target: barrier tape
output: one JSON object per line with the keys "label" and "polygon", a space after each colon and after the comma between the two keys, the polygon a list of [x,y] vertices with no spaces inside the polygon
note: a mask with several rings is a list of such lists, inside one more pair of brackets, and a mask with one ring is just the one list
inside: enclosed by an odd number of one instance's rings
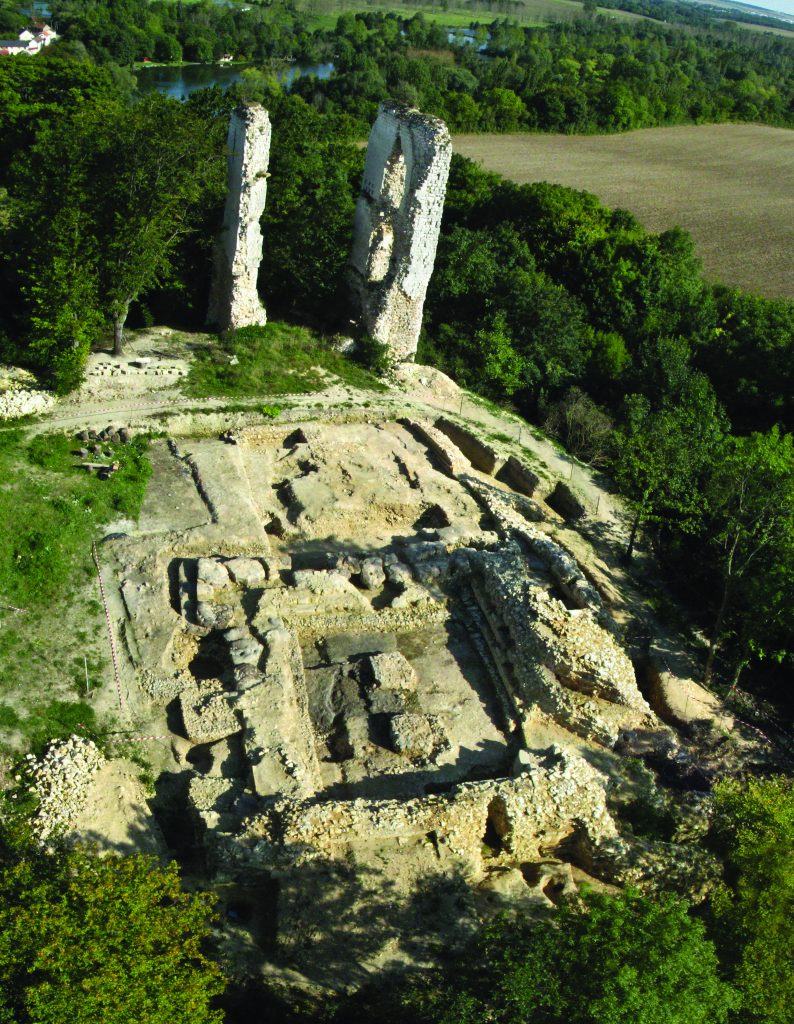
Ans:
{"label": "barrier tape", "polygon": [[125,706],[122,691],[117,651],[113,629],[97,552],[96,544],[92,540],[92,555],[97,571],[100,593],[105,615],[112,661],[115,683],[121,712],[125,711]]}
{"label": "barrier tape", "polygon": [[161,735],[153,735],[147,735],[127,737],[122,737],[124,742],[135,742],[158,741],[170,742],[173,737]]}

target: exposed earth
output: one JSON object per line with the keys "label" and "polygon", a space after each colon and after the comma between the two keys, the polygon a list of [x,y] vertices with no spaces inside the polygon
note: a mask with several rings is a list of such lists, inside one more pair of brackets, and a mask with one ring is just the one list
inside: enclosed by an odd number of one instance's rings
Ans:
{"label": "exposed earth", "polygon": [[[219,892],[225,915],[219,936],[241,977],[261,975],[309,990],[351,988],[385,967],[432,962],[439,944],[460,941],[483,919],[502,907],[544,908],[583,879],[601,887],[631,883],[651,890],[661,878],[697,899],[707,892],[715,867],[695,841],[707,825],[709,780],[728,766],[758,763],[770,755],[762,739],[733,719],[691,677],[686,646],[656,620],[617,558],[625,527],[619,504],[596,476],[506,414],[482,406],[433,369],[407,366],[386,393],[354,392],[330,381],[326,393],[293,399],[273,418],[252,401],[250,411],[224,411],[224,399],[192,403],[177,390],[200,336],[171,338],[153,330],[137,335],[120,361],[96,354],[84,389],[35,426],[75,433],[112,425],[163,432],[150,446],[153,473],[138,523],[112,523],[98,550],[118,659],[119,689],[106,685],[104,695],[151,764],[147,791],[129,761],[107,761],[82,739],[58,746],[34,771],[44,802],[72,834],[111,850],[143,849],[179,859],[189,883]],[[665,827],[639,828],[649,815]]]}

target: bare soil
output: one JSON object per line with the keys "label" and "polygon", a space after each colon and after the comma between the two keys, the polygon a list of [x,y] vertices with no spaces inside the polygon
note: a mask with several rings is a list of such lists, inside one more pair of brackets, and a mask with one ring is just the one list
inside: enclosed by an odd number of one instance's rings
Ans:
{"label": "bare soil", "polygon": [[794,298],[794,270],[790,256],[794,240],[794,212],[791,199],[794,188],[794,131],[750,124],[726,124],[657,128],[607,136],[521,135],[457,135],[453,139],[456,151],[519,183],[547,181],[595,193],[607,206],[628,209],[651,231],[659,232],[678,225],[691,232],[708,278],[773,298]]}

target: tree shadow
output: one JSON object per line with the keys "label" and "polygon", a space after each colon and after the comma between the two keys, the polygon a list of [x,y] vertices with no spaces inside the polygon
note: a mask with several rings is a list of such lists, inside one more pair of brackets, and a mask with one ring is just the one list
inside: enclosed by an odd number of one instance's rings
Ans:
{"label": "tree shadow", "polygon": [[222,906],[227,931],[245,929],[254,938],[258,956],[249,954],[246,970],[250,979],[285,977],[297,971],[304,987],[318,986],[332,992],[344,992],[364,985],[381,972],[434,962],[442,948],[469,935],[475,922],[474,905],[468,885],[458,871],[428,872],[412,880],[397,877],[392,870],[354,862],[352,853],[343,859],[317,858],[283,872],[273,872],[268,881],[260,874],[260,885],[271,886],[268,901],[259,900],[258,908],[240,906],[241,887],[235,887],[235,898]]}

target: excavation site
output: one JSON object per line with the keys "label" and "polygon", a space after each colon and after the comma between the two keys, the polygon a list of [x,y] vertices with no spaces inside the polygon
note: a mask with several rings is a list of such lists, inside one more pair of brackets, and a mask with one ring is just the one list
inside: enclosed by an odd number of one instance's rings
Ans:
{"label": "excavation site", "polygon": [[116,638],[122,716],[145,725],[154,774],[148,795],[113,762],[88,766],[85,797],[69,828],[109,849],[144,849],[178,861],[189,884],[216,891],[223,912],[218,937],[242,972],[318,991],[355,988],[380,969],[432,963],[440,943],[463,942],[480,921],[503,908],[546,908],[584,881],[603,888],[631,883],[651,890],[659,877],[697,894],[714,872],[707,854],[686,840],[701,833],[700,793],[676,794],[677,823],[667,838],[641,836],[620,819],[641,798],[666,806],[666,785],[691,791],[692,756],[681,737],[651,710],[624,642],[626,606],[595,556],[585,568],[571,552],[588,548],[571,517],[582,515],[572,491],[456,418],[393,418],[361,409],[240,427],[213,434],[159,438],[149,448],[153,471],[137,528],[110,533],[100,545],[102,574]]}
{"label": "excavation site", "polygon": [[[93,626],[110,655],[114,685],[92,695],[86,655],[84,697],[105,716],[104,754],[83,730],[28,758],[39,839],[58,834],[108,853],[149,852],[161,862],[177,861],[185,885],[218,901],[212,941],[236,982],[316,995],[354,992],[389,971],[434,965],[501,911],[543,914],[585,884],[601,892],[673,890],[699,903],[719,876],[719,864],[701,840],[709,829],[713,780],[769,766],[767,739],[728,714],[713,694],[694,682],[693,646],[652,609],[653,572],[640,585],[621,556],[636,530],[610,483],[512,415],[468,395],[439,370],[415,364],[451,158],[450,135],[442,120],[387,103],[373,125],[356,213],[349,270],[355,324],[390,357],[385,379],[359,386],[316,367],[309,400],[289,364],[278,393],[288,399],[283,408],[252,399],[231,407],[218,382],[249,353],[230,354],[215,337],[142,331],[127,358],[93,354],[82,393],[50,421],[79,442],[75,466],[108,481],[121,465],[112,448],[141,437],[151,469],[139,516],[113,523],[91,548],[106,627]],[[232,114],[228,139],[229,186],[207,321],[218,329],[262,329],[268,317],[257,290],[270,146],[269,113],[253,104]],[[220,376],[199,408],[188,407],[179,381],[196,379],[196,362]],[[97,432],[99,397],[124,424]]]}

